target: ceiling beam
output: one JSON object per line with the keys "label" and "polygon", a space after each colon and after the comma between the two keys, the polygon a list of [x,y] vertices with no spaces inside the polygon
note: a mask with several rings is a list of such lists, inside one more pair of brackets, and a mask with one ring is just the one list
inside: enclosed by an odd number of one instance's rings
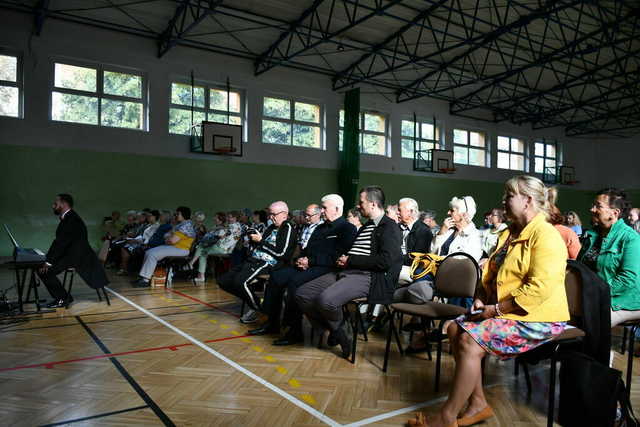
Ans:
{"label": "ceiling beam", "polygon": [[47,16],[50,2],[50,0],[38,0],[37,4],[34,7],[34,31],[35,35],[40,36],[42,32],[44,23]]}
{"label": "ceiling beam", "polygon": [[[487,49],[502,36],[520,28],[528,25],[536,20],[548,18],[551,14],[576,6],[581,1],[574,1],[556,6],[557,0],[550,0],[529,14],[521,16],[507,25],[501,26],[486,34],[472,38],[464,44],[471,46],[468,49],[454,56],[448,60],[438,65],[435,69],[430,71],[401,89],[397,95],[397,101],[402,102],[428,95],[429,92],[416,93],[416,90],[427,80],[431,77],[439,73],[446,72],[449,67],[461,60],[467,61],[472,61],[471,55],[479,49]],[[481,76],[477,76],[478,81]]]}
{"label": "ceiling beam", "polygon": [[[640,8],[635,8],[624,15],[602,25],[597,29],[575,39],[571,42],[559,48],[540,56],[539,58],[524,65],[513,69],[496,74],[487,78],[490,82],[452,102],[450,108],[450,112],[454,114],[484,106],[486,100],[479,100],[475,105],[472,101],[479,93],[491,87],[495,87],[509,79],[532,68],[541,66],[554,61],[574,55],[576,50],[579,45],[617,28],[628,21],[634,20],[637,22],[640,12]],[[622,39],[609,39],[605,42],[600,44],[598,48],[615,45],[632,40],[633,38],[626,37]]]}
{"label": "ceiling beam", "polygon": [[[372,18],[380,15],[393,6],[399,4],[403,0],[375,0],[375,7],[364,7],[358,0],[353,4],[347,0],[327,0],[330,4],[328,14],[321,16],[318,10],[325,0],[313,0],[313,4],[302,13],[299,18],[292,22],[287,30],[282,32],[279,36],[264,52],[259,55],[254,64],[255,75],[259,75],[277,66],[287,62],[299,55],[329,40],[341,35],[348,30]],[[334,19],[342,21],[347,20],[346,24],[335,30],[330,31]],[[322,33],[322,38],[313,40],[309,33],[314,30]],[[336,17],[336,9],[344,11],[345,17]],[[308,30],[301,31],[301,27],[308,21]],[[313,23],[318,25],[315,29]]]}
{"label": "ceiling beam", "polygon": [[216,7],[221,4],[223,0],[182,0],[176,8],[174,15],[158,39],[158,57],[161,58],[173,47],[181,42],[187,34],[195,28],[206,18],[214,12]]}

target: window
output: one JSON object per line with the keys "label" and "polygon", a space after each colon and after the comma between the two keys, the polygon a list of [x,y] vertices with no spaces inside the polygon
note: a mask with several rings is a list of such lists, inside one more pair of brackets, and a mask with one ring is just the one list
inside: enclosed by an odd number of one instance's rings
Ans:
{"label": "window", "polygon": [[142,130],[147,130],[147,113],[146,79],[143,74],[102,67],[73,65],[64,63],[54,63],[54,80],[52,93],[51,116],[52,120]]}
{"label": "window", "polygon": [[310,148],[323,149],[322,136],[323,115],[321,105],[281,98],[263,97],[262,142],[270,144],[290,145]]}
{"label": "window", "polygon": [[0,51],[0,116],[18,117],[22,117],[22,78],[21,65],[22,67],[21,57]]}
{"label": "window", "polygon": [[525,144],[524,140],[518,138],[502,136],[498,136],[497,141],[497,168],[524,171],[525,169]]}
{"label": "window", "polygon": [[401,132],[402,136],[401,145],[401,156],[404,158],[414,159],[414,129],[416,134],[415,137],[416,148],[419,150],[430,150],[436,148],[440,148],[440,129],[428,122],[408,120],[402,120],[401,125]]}
{"label": "window", "polygon": [[548,175],[555,177],[557,164],[559,159],[556,141],[543,139],[534,142],[534,171],[537,173]]}
{"label": "window", "polygon": [[[359,117],[360,153],[385,156],[387,155],[387,136],[388,130],[386,116],[380,113],[361,111]],[[344,113],[344,110],[340,110],[339,117],[339,150],[343,150]]]}
{"label": "window", "polygon": [[202,121],[209,121],[228,124],[239,125],[243,124],[244,106],[242,92],[235,90],[230,90],[217,86],[193,85],[180,82],[172,82],[169,115],[169,133],[176,134],[191,135],[192,125],[199,126]]}
{"label": "window", "polygon": [[454,163],[466,165],[487,167],[487,163],[486,159],[487,151],[484,133],[459,129],[453,129],[454,153]]}

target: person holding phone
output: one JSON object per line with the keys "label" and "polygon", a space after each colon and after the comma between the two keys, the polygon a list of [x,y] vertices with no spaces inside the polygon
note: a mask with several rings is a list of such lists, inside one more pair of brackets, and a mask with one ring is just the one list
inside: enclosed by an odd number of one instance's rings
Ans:
{"label": "person holding phone", "polygon": [[484,267],[482,282],[471,308],[469,315],[450,323],[447,330],[456,362],[454,379],[448,399],[438,413],[430,418],[421,413],[409,421],[410,426],[447,427],[452,425],[469,426],[494,416],[493,410],[488,404],[483,391],[481,372],[481,361],[488,354],[507,359],[531,350],[552,339],[563,331],[569,318],[569,313],[564,284],[567,255],[566,246],[560,235],[547,220],[549,209],[546,186],[537,178],[523,175],[514,177],[506,182],[503,202],[507,216],[512,222],[510,228],[501,234],[495,250]]}

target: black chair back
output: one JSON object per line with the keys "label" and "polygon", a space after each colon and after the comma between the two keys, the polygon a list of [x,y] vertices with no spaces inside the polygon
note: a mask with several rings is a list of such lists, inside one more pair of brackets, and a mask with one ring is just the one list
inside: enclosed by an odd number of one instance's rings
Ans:
{"label": "black chair back", "polygon": [[457,252],[449,255],[441,262],[437,270],[435,278],[435,286],[438,296],[445,297],[473,297],[477,286],[480,280],[480,269],[475,259],[469,254],[462,252]]}

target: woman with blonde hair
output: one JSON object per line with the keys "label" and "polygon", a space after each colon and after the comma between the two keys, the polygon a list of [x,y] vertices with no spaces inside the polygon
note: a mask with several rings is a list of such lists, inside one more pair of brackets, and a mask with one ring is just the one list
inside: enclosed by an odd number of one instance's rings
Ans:
{"label": "woman with blonde hair", "polygon": [[578,236],[582,236],[582,226],[580,218],[576,212],[574,211],[568,211],[566,215],[566,225],[574,231]]}
{"label": "woman with blonde hair", "polygon": [[482,387],[481,362],[487,353],[507,360],[549,341],[564,330],[569,313],[564,284],[567,255],[566,247],[559,234],[547,220],[549,207],[546,187],[539,179],[528,176],[516,176],[505,183],[504,204],[507,216],[513,222],[508,230],[501,234],[496,249],[484,267],[482,283],[478,290],[472,309],[480,314],[462,316],[450,324],[447,330],[456,362],[454,379],[448,399],[438,413],[427,418],[422,412],[408,422],[412,426],[446,427],[453,426],[469,426],[492,417],[494,413],[486,400]]}

